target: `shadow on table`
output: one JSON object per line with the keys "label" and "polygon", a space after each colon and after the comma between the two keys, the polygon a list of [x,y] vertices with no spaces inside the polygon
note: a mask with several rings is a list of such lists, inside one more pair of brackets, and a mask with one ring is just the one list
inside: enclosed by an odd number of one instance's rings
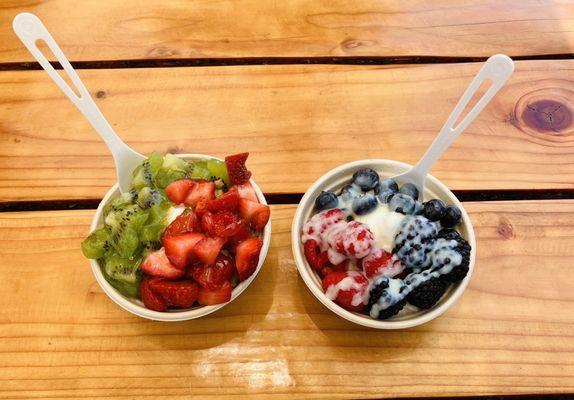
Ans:
{"label": "shadow on table", "polygon": [[[299,277],[298,286],[302,304],[310,318],[317,328],[321,330],[327,345],[334,351],[355,358],[360,349],[367,355],[374,356],[380,361],[403,358],[421,346],[424,338],[424,333],[421,328],[414,328],[394,331],[373,329],[355,324],[340,317],[333,313],[311,294],[303,280]],[[350,347],[354,351],[349,351]]]}

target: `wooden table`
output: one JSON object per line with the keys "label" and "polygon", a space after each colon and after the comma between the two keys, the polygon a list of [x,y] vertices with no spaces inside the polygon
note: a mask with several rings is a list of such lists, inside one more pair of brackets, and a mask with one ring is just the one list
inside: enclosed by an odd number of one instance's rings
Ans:
{"label": "wooden table", "polygon": [[[533,394],[574,395],[574,3],[568,0],[402,1],[204,0],[12,1],[0,6],[0,250],[0,398],[209,398],[223,395],[260,398],[373,398]],[[100,197],[114,181],[113,163],[103,143],[17,40],[10,27],[12,18],[24,9],[38,14],[54,35],[118,133],[136,150],[207,153],[217,156],[250,150],[250,167],[272,204],[273,233],[271,247],[261,274],[238,300],[204,319],[171,324],[146,321],[126,313],[108,299],[97,284],[79,248]],[[290,248],[290,222],[300,195],[320,175],[342,162],[372,157],[392,158],[412,163],[422,155],[484,58],[499,51],[518,59],[514,77],[432,170],[465,201],[477,232],[478,256],[475,273],[462,299],[443,316],[423,326],[398,332],[377,331],[356,326],[335,316],[313,297],[297,274]]]}

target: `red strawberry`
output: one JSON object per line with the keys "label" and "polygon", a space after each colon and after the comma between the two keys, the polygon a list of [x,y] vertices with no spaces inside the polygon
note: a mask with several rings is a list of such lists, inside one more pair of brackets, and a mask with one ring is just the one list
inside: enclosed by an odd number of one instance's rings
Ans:
{"label": "red strawberry", "polygon": [[323,267],[329,266],[329,261],[327,251],[321,252],[319,246],[315,240],[310,239],[305,242],[304,249],[304,253],[308,262],[312,268],[317,271],[321,271]]}
{"label": "red strawberry", "polygon": [[251,224],[249,225],[255,230],[259,230],[263,229],[269,220],[270,216],[270,206],[244,199],[239,199],[239,212],[242,217]]}
{"label": "red strawberry", "polygon": [[171,279],[176,279],[184,275],[185,271],[174,266],[167,257],[164,248],[162,248],[148,255],[140,266],[141,270],[149,275]]}
{"label": "red strawberry", "polygon": [[235,270],[234,262],[232,258],[223,254],[219,254],[216,259],[214,265],[196,264],[190,268],[190,275],[203,287],[213,289],[221,287],[224,283],[230,280]]}
{"label": "red strawberry", "polygon": [[169,237],[178,235],[183,233],[196,232],[201,232],[201,225],[199,220],[194,212],[187,208],[183,213],[178,216],[166,229],[163,234],[162,238],[164,239]]}
{"label": "red strawberry", "polygon": [[261,239],[257,237],[251,237],[237,245],[236,252],[236,267],[241,281],[245,280],[251,276],[256,270],[259,260],[259,256],[263,243]]}
{"label": "red strawberry", "polygon": [[236,185],[231,187],[230,191],[237,191],[238,194],[240,198],[243,198],[251,201],[258,202],[259,202],[259,200],[255,191],[253,187],[250,182],[246,182],[246,183],[240,185]]}
{"label": "red strawberry", "polygon": [[392,256],[392,254],[387,252],[384,249],[380,248],[373,251],[367,256],[361,260],[363,271],[368,278],[371,278],[378,275],[393,277],[402,272],[405,268],[398,258]]}
{"label": "red strawberry", "polygon": [[207,205],[207,210],[212,212],[227,211],[233,211],[237,210],[239,199],[239,195],[237,191],[228,191],[228,192],[217,198],[208,202]]}
{"label": "red strawberry", "polygon": [[172,202],[176,204],[182,204],[186,199],[191,188],[194,184],[194,181],[187,179],[183,179],[174,182],[170,184],[166,187],[166,192],[168,199]]}
{"label": "red strawberry", "polygon": [[354,271],[336,271],[330,273],[324,278],[322,283],[323,289],[327,297],[346,309],[352,311],[361,311],[365,308],[364,299],[370,281],[361,273]]}
{"label": "red strawberry", "polygon": [[251,172],[246,169],[245,163],[250,153],[239,153],[241,154],[232,155],[225,158],[225,161],[229,179],[232,185],[236,185],[245,183],[249,180],[251,176]]}
{"label": "red strawberry", "polygon": [[231,300],[231,296],[233,288],[229,282],[225,282],[220,288],[214,289],[210,289],[202,287],[199,288],[198,299],[198,303],[202,305],[214,305],[218,304],[225,303]]}
{"label": "red strawberry", "polygon": [[193,253],[197,258],[201,262],[209,265],[214,263],[218,254],[219,254],[221,249],[226,242],[226,238],[217,238],[205,237],[197,243],[193,249]]}
{"label": "red strawberry", "polygon": [[192,232],[169,237],[163,239],[163,243],[167,257],[176,268],[184,269],[191,260],[193,253],[194,246],[206,236],[202,234]]}
{"label": "red strawberry", "polygon": [[203,180],[194,180],[193,183],[185,200],[185,204],[189,206],[195,206],[201,201],[209,202],[211,200],[215,198],[215,186],[214,182],[207,181]]}
{"label": "red strawberry", "polygon": [[194,282],[189,280],[183,281],[168,281],[160,279],[156,279],[149,282],[149,287],[153,292],[159,296],[169,305],[181,308],[188,308],[192,306],[196,300],[198,295],[198,285]]}
{"label": "red strawberry", "polygon": [[196,214],[201,218],[207,210],[207,204],[208,202],[204,200],[199,200],[196,205],[195,210]]}
{"label": "red strawberry", "polygon": [[215,213],[207,212],[202,216],[202,227],[205,232],[214,237],[228,237],[237,234],[245,223],[241,218],[229,211],[223,211]]}
{"label": "red strawberry", "polygon": [[140,287],[140,297],[146,308],[156,311],[165,311],[168,306],[167,302],[160,296],[152,291],[150,287],[150,281],[161,280],[158,278],[154,278],[144,277],[141,282]]}
{"label": "red strawberry", "polygon": [[247,239],[251,236],[251,231],[249,228],[248,224],[244,223],[235,235],[229,237],[229,242],[231,245],[235,245]]}

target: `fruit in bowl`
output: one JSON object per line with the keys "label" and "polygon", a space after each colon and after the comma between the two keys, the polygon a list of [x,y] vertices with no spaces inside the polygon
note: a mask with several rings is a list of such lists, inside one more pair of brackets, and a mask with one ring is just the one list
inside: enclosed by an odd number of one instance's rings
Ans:
{"label": "fruit in bowl", "polygon": [[251,174],[245,166],[248,152],[227,157],[224,161],[207,157],[197,160],[189,160],[170,154],[162,155],[154,151],[134,172],[130,191],[107,198],[101,209],[101,216],[96,227],[82,244],[83,253],[88,258],[95,261],[106,282],[132,303],[143,304],[147,309],[160,312],[169,311],[182,311],[199,307],[223,304],[231,300],[235,289],[245,284],[256,271],[265,252],[264,240],[268,241],[268,225],[270,210],[259,190],[250,181]]}
{"label": "fruit in bowl", "polygon": [[[303,256],[316,278],[307,279],[307,270],[297,263],[309,287],[316,290],[312,280],[320,280],[321,295],[314,292],[322,302],[329,301],[354,314],[377,320],[407,320],[412,315],[419,315],[435,308],[470,272],[473,239],[465,238],[470,221],[464,229],[459,229],[463,214],[452,194],[453,204],[447,204],[443,198],[424,197],[413,184],[406,183],[402,185],[392,179],[381,179],[375,169],[363,166],[352,169],[347,164],[328,174],[307,192],[314,195],[314,200],[305,196],[296,214],[293,233],[301,243]],[[319,191],[324,181],[332,180],[350,170],[352,179],[339,179],[333,187],[338,189]],[[373,327],[384,327],[357,318],[345,312],[344,317]],[[431,176],[431,183],[446,193],[448,189],[434,183]],[[293,246],[298,259],[298,246]],[[305,210],[313,202],[313,210]],[[410,322],[404,327],[416,325]]]}

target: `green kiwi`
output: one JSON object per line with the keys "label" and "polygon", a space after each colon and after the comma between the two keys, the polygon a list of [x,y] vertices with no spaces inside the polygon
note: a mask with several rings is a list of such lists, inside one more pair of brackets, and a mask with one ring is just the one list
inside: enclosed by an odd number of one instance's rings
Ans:
{"label": "green kiwi", "polygon": [[229,179],[227,169],[225,162],[214,159],[208,159],[206,166],[211,176],[211,179],[213,180],[222,179],[225,184],[229,186]]}
{"label": "green kiwi", "polygon": [[210,180],[212,175],[207,167],[207,163],[204,161],[198,161],[200,162],[195,162],[193,165],[193,169],[190,175],[191,178],[199,179]]}
{"label": "green kiwi", "polygon": [[106,228],[103,227],[98,229],[93,232],[83,241],[81,245],[83,254],[86,258],[93,259],[97,259],[103,257],[110,246],[108,242],[110,233]]}
{"label": "green kiwi", "polygon": [[130,225],[122,224],[118,229],[112,230],[112,234],[110,238],[110,242],[114,249],[118,252],[121,257],[131,259],[135,258],[138,248],[139,244],[139,240],[137,232],[134,227]]}

